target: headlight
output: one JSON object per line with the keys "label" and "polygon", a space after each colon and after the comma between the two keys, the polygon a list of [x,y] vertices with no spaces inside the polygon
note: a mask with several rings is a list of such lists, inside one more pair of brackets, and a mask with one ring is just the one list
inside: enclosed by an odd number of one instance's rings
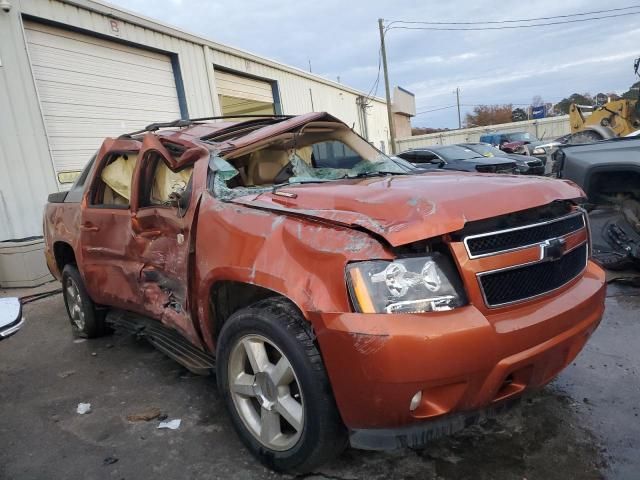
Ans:
{"label": "headlight", "polygon": [[545,155],[546,153],[545,149],[541,147],[537,147],[533,149],[532,154],[535,155]]}
{"label": "headlight", "polygon": [[449,310],[467,303],[459,275],[449,259],[445,255],[436,252],[425,257],[407,258],[390,261],[367,261],[350,264],[347,268],[347,284],[352,301],[357,311],[364,313],[416,313]]}

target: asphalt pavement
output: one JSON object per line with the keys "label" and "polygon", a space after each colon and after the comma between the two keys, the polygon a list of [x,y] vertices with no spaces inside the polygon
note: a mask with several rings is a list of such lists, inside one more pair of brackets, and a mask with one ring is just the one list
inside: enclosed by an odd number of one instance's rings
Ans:
{"label": "asphalt pavement", "polygon": [[[73,339],[60,294],[25,305],[26,324],[18,334],[0,344],[0,479],[201,479],[238,479],[293,478],[267,471],[245,450],[233,430],[211,377],[196,377],[146,343],[120,333],[94,340]],[[631,288],[611,287],[604,320],[580,356],[548,387],[525,398],[519,407],[501,417],[432,443],[426,449],[385,452],[367,452],[348,449],[339,459],[304,478],[355,479],[405,478],[410,479],[640,479],[640,348],[640,291]],[[157,429],[160,419],[130,421],[135,417],[155,416],[159,411],[166,420],[181,419],[179,429]],[[77,414],[78,403],[91,403],[90,413]]]}

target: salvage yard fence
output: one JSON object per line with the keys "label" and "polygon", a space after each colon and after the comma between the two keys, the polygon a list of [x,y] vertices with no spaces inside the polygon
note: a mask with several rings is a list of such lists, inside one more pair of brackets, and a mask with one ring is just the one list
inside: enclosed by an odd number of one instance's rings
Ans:
{"label": "salvage yard fence", "polygon": [[478,142],[482,134],[497,132],[528,132],[542,140],[551,140],[570,133],[570,124],[568,115],[516,122],[487,126],[453,130],[409,137],[397,140],[398,152],[431,145],[448,145],[469,142]]}

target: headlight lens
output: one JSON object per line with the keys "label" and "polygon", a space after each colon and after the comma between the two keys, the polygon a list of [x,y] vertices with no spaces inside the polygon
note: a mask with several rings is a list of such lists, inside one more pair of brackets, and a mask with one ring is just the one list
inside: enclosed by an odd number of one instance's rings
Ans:
{"label": "headlight lens", "polygon": [[532,154],[535,155],[545,155],[546,153],[545,149],[541,147],[536,147],[535,149],[534,147]]}
{"label": "headlight lens", "polygon": [[407,258],[390,261],[367,261],[350,264],[347,268],[347,281],[350,295],[355,308],[361,313],[417,313],[449,310],[467,303],[459,275],[449,259],[445,255],[436,252],[425,257]]}

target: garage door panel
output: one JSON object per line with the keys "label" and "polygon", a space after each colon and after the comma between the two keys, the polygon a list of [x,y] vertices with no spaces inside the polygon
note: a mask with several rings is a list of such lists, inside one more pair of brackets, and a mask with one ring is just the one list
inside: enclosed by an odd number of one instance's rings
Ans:
{"label": "garage door panel", "polygon": [[81,169],[106,137],[116,137],[124,133],[141,128],[153,122],[173,120],[181,117],[180,108],[171,58],[167,55],[41,24],[27,21],[25,27],[30,59],[41,105],[55,167],[58,172]]}
{"label": "garage door panel", "polygon": [[134,68],[147,71],[150,74],[159,73],[172,74],[171,65],[164,64],[152,59],[137,58],[132,56],[129,58],[118,58],[118,55],[103,56],[97,55],[95,51],[83,52],[58,48],[50,44],[48,45],[32,44],[37,47],[35,50],[36,54],[32,55],[32,63],[37,63],[40,61],[52,60],[69,64],[73,66],[78,62],[100,68],[105,65],[118,65],[120,69]]}
{"label": "garage door panel", "polygon": [[62,104],[76,105],[81,104],[99,106],[107,108],[114,107],[161,111],[174,111],[175,99],[169,95],[156,95],[145,92],[131,92],[83,86],[76,86],[73,92],[69,91],[68,84],[62,84],[46,82],[42,82],[42,87],[39,92],[40,100],[44,102],[56,102]]}
{"label": "garage door panel", "polygon": [[166,55],[134,47],[128,46],[78,33],[66,31],[55,27],[44,26],[31,22],[27,22],[24,29],[28,29],[28,40],[30,44],[62,51],[79,53],[85,55],[89,52],[94,57],[135,65],[143,64],[161,70],[171,71],[171,67],[166,62]]}
{"label": "garage door panel", "polygon": [[[72,105],[66,104],[63,112],[59,109],[52,113],[44,114],[45,120],[58,118],[95,119],[120,119],[124,121],[133,121],[140,122],[144,125],[155,122],[157,118],[161,118],[165,120],[174,120],[181,117],[179,112],[174,112],[155,109],[154,106],[144,110],[140,109],[126,109],[119,107],[101,108],[97,112],[95,107],[90,105]],[[43,111],[51,110],[49,102],[42,102]],[[118,135],[124,132],[116,131],[111,134]],[[89,123],[83,129],[89,129]]]}
{"label": "garage door panel", "polygon": [[216,70],[215,74],[216,88],[219,96],[223,96],[269,103],[274,103],[272,87],[270,83],[263,80],[259,80],[232,73]]}
{"label": "garage door panel", "polygon": [[[36,80],[47,80],[78,85],[87,85],[96,87],[105,86],[111,88],[125,88],[129,85],[137,91],[144,87],[149,88],[150,86],[156,89],[171,92],[171,87],[166,85],[173,80],[173,75],[147,75],[142,69],[135,72],[119,69],[114,66],[110,68],[97,68],[87,71],[80,70],[84,68],[93,68],[89,66],[85,66],[77,61],[74,67],[67,68],[63,65],[54,67],[40,64],[33,64],[33,72]],[[175,86],[172,94],[175,98]],[[53,61],[51,65],[56,65]]]}
{"label": "garage door panel", "polygon": [[50,139],[57,137],[100,138],[111,134],[110,132],[117,131],[124,133],[136,130],[146,126],[145,119],[140,118],[132,119],[125,119],[121,117],[113,118],[107,118],[103,117],[95,119],[85,117],[80,119],[69,117],[47,117],[48,135]]}

